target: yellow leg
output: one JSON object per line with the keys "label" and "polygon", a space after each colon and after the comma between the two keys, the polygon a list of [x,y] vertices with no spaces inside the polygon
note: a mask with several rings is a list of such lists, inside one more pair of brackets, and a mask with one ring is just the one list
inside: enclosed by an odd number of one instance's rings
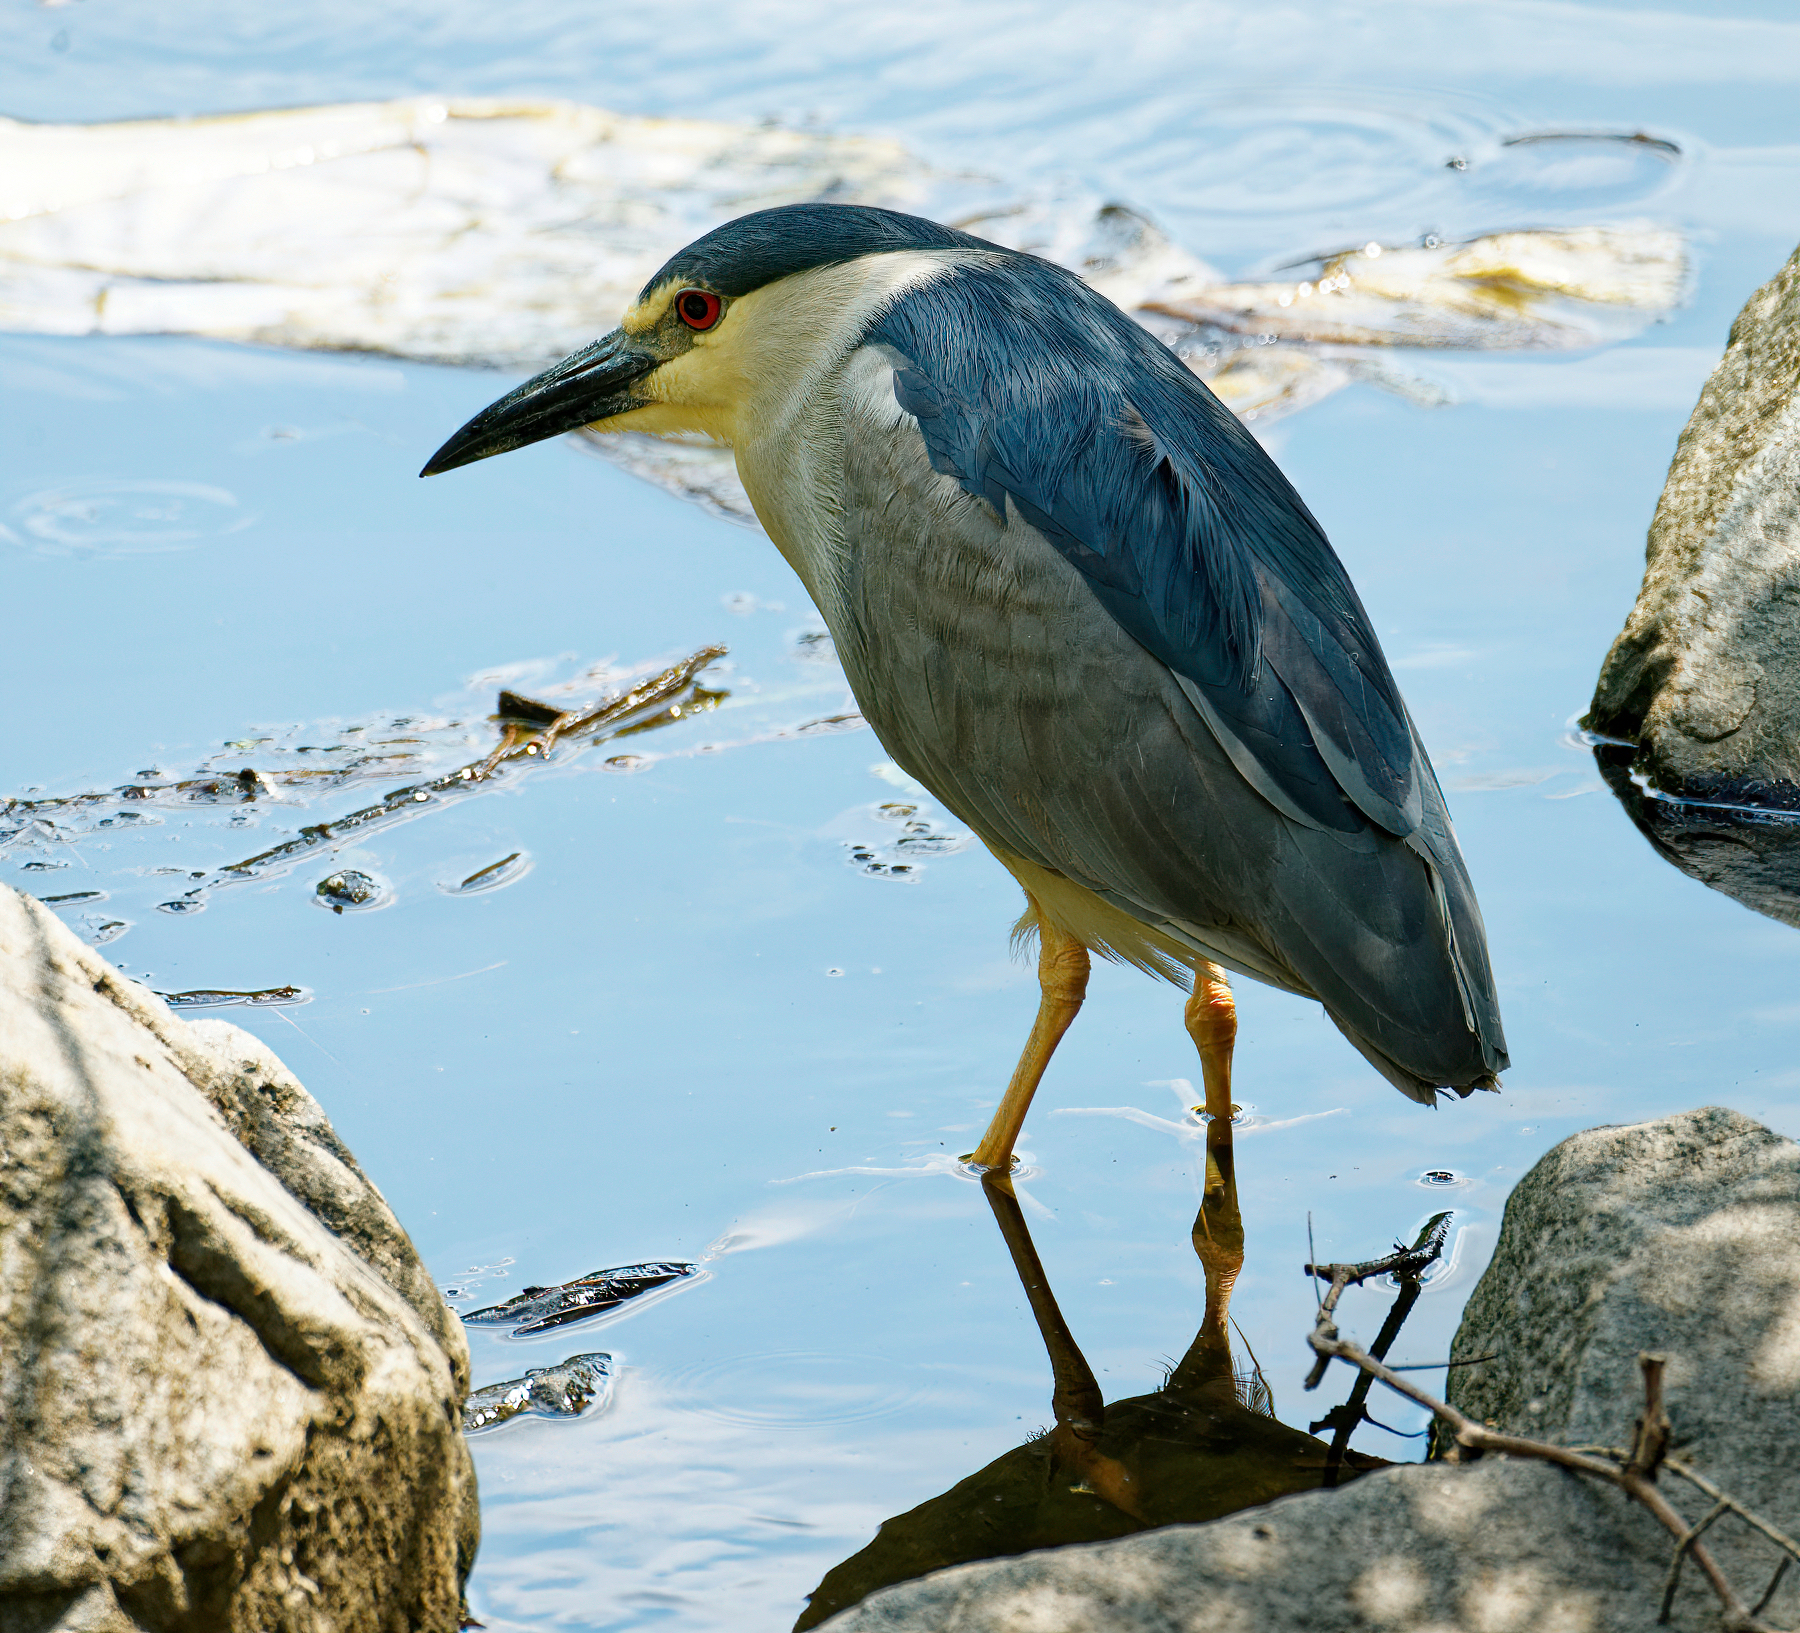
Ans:
{"label": "yellow leg", "polygon": [[1235,1003],[1226,971],[1204,959],[1197,963],[1193,993],[1185,1005],[1184,1022],[1201,1056],[1206,1110],[1211,1119],[1228,1123],[1234,1109],[1231,1097],[1232,1060],[1237,1031]]}
{"label": "yellow leg", "polygon": [[1192,1239],[1206,1278],[1206,1312],[1197,1346],[1213,1351],[1229,1370],[1228,1310],[1231,1293],[1244,1261],[1244,1235],[1236,1191],[1232,1123],[1231,1067],[1237,1027],[1235,1004],[1225,970],[1203,960],[1197,965],[1194,989],[1185,1009],[1186,1026],[1200,1053],[1208,1114],[1206,1180]]}
{"label": "yellow leg", "polygon": [[1008,1088],[978,1147],[968,1160],[980,1168],[1009,1170],[1013,1149],[1033,1097],[1055,1049],[1082,1006],[1091,969],[1087,946],[1046,921],[1031,903],[1038,920],[1040,941],[1039,972],[1041,999],[1036,1020]]}

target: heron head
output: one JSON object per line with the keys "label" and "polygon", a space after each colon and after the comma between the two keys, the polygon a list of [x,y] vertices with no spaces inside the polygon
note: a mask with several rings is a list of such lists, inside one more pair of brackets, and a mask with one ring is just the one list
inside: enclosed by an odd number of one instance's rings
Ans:
{"label": "heron head", "polygon": [[617,329],[520,386],[478,413],[436,452],[420,475],[434,475],[579,428],[704,435],[730,445],[752,431],[757,418],[792,400],[808,377],[843,354],[894,290],[921,280],[971,252],[1005,253],[967,234],[917,217],[865,206],[810,204],[763,210],[725,224],[681,250],[650,280]]}

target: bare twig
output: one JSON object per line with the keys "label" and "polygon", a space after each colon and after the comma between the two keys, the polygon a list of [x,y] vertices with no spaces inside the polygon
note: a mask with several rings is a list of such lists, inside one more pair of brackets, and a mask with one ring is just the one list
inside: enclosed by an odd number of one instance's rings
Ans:
{"label": "bare twig", "polygon": [[1752,1608],[1752,1614],[1759,1616],[1772,1600],[1784,1576],[1794,1561],[1792,1556],[1783,1555],[1770,1581],[1763,1594]]}
{"label": "bare twig", "polygon": [[[1327,1302],[1333,1307],[1346,1286],[1378,1273],[1374,1266],[1384,1267],[1400,1284],[1398,1294],[1369,1351],[1375,1359],[1384,1360],[1422,1292],[1422,1274],[1441,1252],[1450,1215],[1442,1212],[1427,1222],[1410,1248],[1396,1247],[1393,1255],[1365,1266],[1331,1266],[1332,1292]],[[1334,1487],[1353,1433],[1365,1421],[1395,1436],[1403,1433],[1377,1421],[1367,1411],[1366,1400],[1375,1378],[1365,1372],[1359,1374],[1348,1398],[1310,1426],[1309,1432],[1316,1434],[1322,1427],[1331,1426],[1334,1435],[1326,1458],[1323,1486]],[[1319,1266],[1308,1266],[1315,1276],[1315,1285]]]}
{"label": "bare twig", "polygon": [[1312,1265],[1311,1261],[1316,1260],[1316,1247],[1314,1239],[1312,1216],[1310,1210],[1307,1215],[1307,1223],[1309,1262],[1308,1269],[1311,1283],[1315,1296],[1315,1306],[1321,1304],[1321,1296],[1318,1290],[1319,1273]]}
{"label": "bare twig", "polygon": [[[1788,1561],[1800,1561],[1800,1543],[1763,1518],[1731,1498],[1709,1479],[1678,1458],[1665,1454],[1661,1467],[1690,1483],[1704,1495],[1725,1506],[1750,1528],[1760,1533],[1782,1550]],[[1623,1462],[1631,1455],[1624,1449],[1601,1446],[1581,1446],[1571,1450],[1601,1455]]]}
{"label": "bare twig", "polygon": [[[1722,1512],[1733,1512],[1784,1549],[1790,1557],[1800,1558],[1800,1547],[1695,1474],[1667,1457],[1668,1422],[1662,1400],[1662,1357],[1641,1356],[1646,1400],[1630,1452],[1602,1455],[1498,1432],[1465,1416],[1339,1334],[1331,1317],[1336,1298],[1326,1298],[1308,1342],[1319,1359],[1316,1374],[1331,1359],[1343,1359],[1429,1411],[1451,1431],[1456,1451],[1465,1455],[1492,1452],[1544,1461],[1609,1482],[1644,1507],[1678,1540],[1670,1571],[1673,1578],[1682,1559],[1691,1556],[1724,1607],[1726,1633],[1781,1633],[1760,1618],[1780,1581],[1779,1571],[1755,1608],[1748,1606],[1698,1537]],[[1692,1528],[1654,1484],[1654,1473],[1659,1466],[1680,1474],[1713,1498],[1717,1512]],[[1665,1606],[1673,1601],[1673,1586],[1665,1584]],[[1331,1267],[1335,1270],[1354,1271],[1361,1267]]]}
{"label": "bare twig", "polygon": [[1485,1355],[1437,1363],[1392,1364],[1389,1369],[1398,1372],[1404,1372],[1434,1370],[1451,1370],[1484,1363],[1497,1359],[1497,1352]]}
{"label": "bare twig", "polygon": [[1653,1481],[1666,1455],[1670,1436],[1670,1424],[1663,1403],[1663,1385],[1666,1357],[1656,1354],[1644,1353],[1639,1358],[1645,1389],[1645,1407],[1635,1424],[1632,1445],[1623,1465],[1627,1472]]}
{"label": "bare twig", "polygon": [[1680,1460],[1665,1455],[1663,1466],[1672,1473],[1692,1484],[1705,1495],[1727,1504],[1740,1519],[1774,1543],[1793,1559],[1800,1560],[1800,1544],[1772,1525],[1731,1499],[1711,1481]]}
{"label": "bare twig", "polygon": [[396,789],[374,804],[321,824],[303,827],[295,839],[216,870],[186,895],[200,898],[211,888],[282,870],[323,846],[335,843],[352,834],[410,819],[446,799],[455,798],[479,787],[504,765],[544,759],[556,737],[630,728],[623,724],[651,707],[669,705],[693,685],[699,672],[725,654],[725,647],[704,647],[676,665],[643,680],[625,692],[582,710],[565,712],[550,718],[546,732],[508,721],[498,744],[488,756],[423,782]]}
{"label": "bare twig", "polygon": [[[1344,1290],[1383,1274],[1393,1274],[1404,1283],[1415,1283],[1425,1268],[1440,1255],[1450,1215],[1447,1211],[1429,1219],[1410,1248],[1396,1244],[1392,1252],[1381,1258],[1356,1264],[1307,1264],[1303,1269],[1312,1278],[1326,1278],[1331,1286],[1319,1305],[1317,1320],[1328,1325]],[[1303,1385],[1309,1391],[1318,1387],[1328,1368],[1330,1357],[1321,1353]],[[1382,1345],[1376,1356],[1384,1355],[1386,1346]],[[1312,1242],[1309,1217],[1309,1250]]]}
{"label": "bare twig", "polygon": [[1667,1624],[1679,1583],[1682,1566],[1689,1552],[1696,1544],[1701,1535],[1718,1519],[1731,1510],[1732,1505],[1726,1501],[1715,1504],[1702,1519],[1682,1536],[1676,1547],[1667,1572],[1657,1620],[1659,1624]]}

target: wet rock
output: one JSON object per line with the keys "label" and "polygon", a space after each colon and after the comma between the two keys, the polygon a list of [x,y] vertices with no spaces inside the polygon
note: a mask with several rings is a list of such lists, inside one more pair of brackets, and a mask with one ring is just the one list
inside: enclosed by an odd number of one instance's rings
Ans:
{"label": "wet rock", "polygon": [[[1648,1348],[1668,1355],[1668,1397],[1677,1454],[1792,1535],[1800,1521],[1800,1473],[1790,1439],[1800,1392],[1800,1147],[1734,1112],[1712,1108],[1641,1125],[1591,1130],[1557,1146],[1523,1180],[1509,1201],[1494,1261],[1473,1294],[1453,1351],[1459,1358],[1494,1353],[1496,1361],[1452,1372],[1454,1400],[1465,1411],[1532,1438],[1623,1446],[1641,1401],[1635,1357]],[[1613,1489],[1541,1463],[1490,1456],[1474,1464],[1409,1466],[1364,1475],[1345,1490],[1302,1494],[1201,1526],[1176,1526],[1110,1542],[958,1567],[877,1594],[826,1624],[831,1633],[1025,1633],[1141,1633],[1252,1627],[1260,1633],[1332,1633],[1367,1628],[1638,1633],[1655,1625],[1672,1542],[1660,1524]],[[1749,1600],[1758,1597],[1778,1558],[1768,1545],[1728,1519],[1709,1530],[1706,1543]],[[1708,1631],[1720,1625],[1717,1601],[1691,1568],[1677,1593],[1669,1626]],[[1763,1613],[1774,1627],[1800,1619],[1800,1591],[1787,1584]],[[1710,1504],[1665,1473],[1664,1494],[1695,1521]]]}
{"label": "wet rock", "polygon": [[380,905],[389,894],[383,884],[373,876],[357,870],[347,869],[333,872],[315,886],[315,897],[320,904],[339,914],[347,910],[365,909]]}
{"label": "wet rock", "polygon": [[310,1096],[260,1041],[220,1020],[187,1023],[107,964],[36,902],[0,889],[0,1546],[0,1629],[152,1629],[191,1633],[454,1626],[478,1535],[474,1474],[459,1427],[469,1377],[466,1342],[393,1214]]}
{"label": "wet rock", "polygon": [[554,1287],[530,1286],[500,1304],[466,1312],[464,1322],[480,1325],[513,1325],[511,1337],[528,1336],[604,1313],[656,1290],[698,1278],[701,1266],[690,1261],[644,1263],[596,1271]]}
{"label": "wet rock", "polygon": [[1800,792],[1800,392],[1800,256],[1800,251],[1749,299],[1732,328],[1727,348],[1679,441],[1649,535],[1646,572],[1636,605],[1604,663],[1587,722],[1598,733],[1639,745],[1636,769],[1667,792],[1710,801],[1779,808]]}
{"label": "wet rock", "polygon": [[465,1409],[465,1432],[472,1434],[490,1429],[527,1414],[555,1418],[577,1418],[590,1410],[601,1411],[610,1402],[612,1390],[612,1356],[606,1352],[574,1355],[559,1366],[527,1369],[524,1377],[484,1387],[470,1396]]}

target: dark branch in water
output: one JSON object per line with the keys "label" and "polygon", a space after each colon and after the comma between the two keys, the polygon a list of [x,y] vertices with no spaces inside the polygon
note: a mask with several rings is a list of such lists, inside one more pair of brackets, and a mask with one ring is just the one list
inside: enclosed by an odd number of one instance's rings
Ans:
{"label": "dark branch in water", "polygon": [[[1319,1306],[1319,1320],[1328,1320],[1344,1290],[1376,1275],[1392,1274],[1401,1288],[1370,1350],[1376,1360],[1384,1359],[1421,1294],[1423,1271],[1441,1255],[1452,1214],[1443,1211],[1427,1221],[1410,1248],[1396,1244],[1392,1255],[1360,1265],[1320,1265],[1309,1263],[1305,1268],[1315,1281],[1322,1276],[1330,1278],[1330,1291]],[[1364,1421],[1393,1435],[1402,1433],[1374,1420],[1367,1411],[1366,1400],[1375,1379],[1367,1373],[1360,1374],[1348,1398],[1308,1427],[1311,1434],[1329,1426],[1333,1431],[1323,1485],[1334,1488],[1352,1434]],[[1321,1357],[1304,1384],[1310,1391],[1321,1381],[1328,1361]]]}
{"label": "dark branch in water", "polygon": [[[544,764],[561,738],[611,738],[665,724],[715,706],[726,693],[704,689],[697,680],[702,671],[727,653],[722,645],[709,645],[669,668],[600,703],[566,711],[504,691],[500,696],[501,741],[485,758],[388,792],[380,801],[326,822],[302,827],[294,838],[243,860],[189,878],[196,881],[179,899],[162,905],[167,912],[191,911],[201,906],[210,890],[283,871],[323,848],[341,843],[345,838],[411,820],[455,798],[480,790],[507,765]],[[140,784],[112,791],[53,800],[0,802],[0,842],[13,837],[33,820],[50,813],[118,802],[175,799],[246,803],[277,792],[281,785],[336,786],[348,779],[342,770],[262,772],[247,768],[238,772],[171,784]],[[226,1002],[229,996],[197,995],[189,1002]],[[478,875],[464,881],[465,888],[478,888]]]}
{"label": "dark branch in water", "polygon": [[[1414,1247],[1363,1265],[1306,1266],[1309,1275],[1330,1277],[1331,1289],[1319,1307],[1308,1343],[1318,1358],[1306,1386],[1314,1387],[1334,1358],[1357,1367],[1369,1383],[1377,1381],[1431,1412],[1450,1433],[1449,1461],[1471,1461],[1488,1452],[1542,1460],[1607,1482],[1647,1509],[1677,1540],[1664,1584],[1659,1623],[1667,1623],[1684,1562],[1690,1557],[1709,1582],[1724,1609],[1724,1633],[1783,1633],[1760,1618],[1793,1560],[1800,1559],[1800,1544],[1737,1502],[1696,1471],[1668,1455],[1671,1426],[1663,1401],[1665,1357],[1649,1354],[1639,1356],[1645,1394],[1629,1448],[1566,1447],[1499,1432],[1473,1420],[1420,1387],[1355,1342],[1340,1335],[1333,1319],[1342,1290],[1383,1272],[1401,1275],[1403,1264],[1414,1278],[1425,1265],[1416,1260],[1431,1226]],[[1748,1605],[1702,1543],[1703,1532],[1728,1513],[1776,1544],[1783,1556],[1769,1584],[1754,1606]],[[1687,1481],[1712,1500],[1712,1508],[1692,1526],[1654,1484],[1662,1469]]]}
{"label": "dark branch in water", "polygon": [[[1328,1325],[1344,1290],[1380,1275],[1391,1274],[1402,1282],[1403,1296],[1408,1281],[1415,1285],[1425,1269],[1440,1256],[1451,1215],[1444,1211],[1429,1219],[1410,1248],[1396,1243],[1390,1255],[1357,1264],[1306,1264],[1303,1269],[1311,1278],[1328,1280],[1331,1287],[1318,1306],[1318,1321]],[[1321,1354],[1303,1385],[1308,1390],[1316,1389],[1326,1373],[1330,1357]],[[1385,1345],[1377,1354],[1385,1354]]]}

